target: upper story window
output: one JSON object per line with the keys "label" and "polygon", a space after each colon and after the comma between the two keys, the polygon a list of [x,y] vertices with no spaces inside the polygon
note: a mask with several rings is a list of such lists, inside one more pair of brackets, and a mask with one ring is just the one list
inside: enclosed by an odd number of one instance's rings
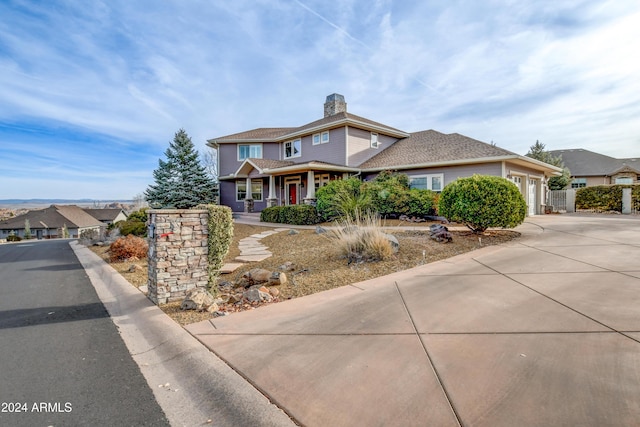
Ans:
{"label": "upper story window", "polygon": [[571,188],[581,188],[586,187],[586,178],[574,178],[571,183]]}
{"label": "upper story window", "polygon": [[313,134],[312,139],[312,144],[315,145],[319,145],[321,142],[321,136],[318,132],[317,134]]}
{"label": "upper story window", "polygon": [[371,148],[378,148],[379,146],[378,134],[373,132],[371,132],[371,136],[370,143]]}
{"label": "upper story window", "polygon": [[297,139],[295,140],[286,142],[284,145],[284,156],[285,158],[289,158],[300,157],[301,155],[301,139]]}
{"label": "upper story window", "polygon": [[321,138],[321,142],[322,144],[330,142],[329,141],[329,132],[327,131],[323,132],[322,131]]}
{"label": "upper story window", "polygon": [[262,144],[238,144],[238,161],[242,161],[248,158],[262,158]]}
{"label": "upper story window", "polygon": [[409,177],[410,183],[410,188],[426,189],[438,192],[442,191],[443,188],[444,174],[432,174],[428,175],[418,175]]}

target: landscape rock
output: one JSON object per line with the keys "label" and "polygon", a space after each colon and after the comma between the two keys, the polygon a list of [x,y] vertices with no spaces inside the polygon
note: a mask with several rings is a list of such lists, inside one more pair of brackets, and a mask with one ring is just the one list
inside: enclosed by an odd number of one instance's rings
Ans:
{"label": "landscape rock", "polygon": [[188,292],[180,306],[181,310],[192,310],[214,312],[219,308],[215,301],[214,297],[204,288],[197,288]]}
{"label": "landscape rock", "polygon": [[287,277],[285,273],[283,272],[272,272],[272,273],[268,281],[269,286],[274,286],[281,285],[287,283]]}
{"label": "landscape rock", "polygon": [[299,234],[299,231],[295,230],[296,229],[291,229],[290,231],[289,229],[288,235],[295,235]]}
{"label": "landscape rock", "polygon": [[271,302],[273,298],[269,292],[265,292],[261,290],[258,286],[254,286],[246,290],[243,294],[243,298],[250,302]]}
{"label": "landscape rock", "polygon": [[279,269],[284,271],[288,271],[290,272],[295,270],[295,264],[290,261],[288,261],[283,264],[284,265],[279,266]]}
{"label": "landscape rock", "polygon": [[398,240],[395,236],[390,234],[384,233],[385,238],[390,242],[392,248],[394,253],[397,253],[400,245]]}
{"label": "landscape rock", "polygon": [[438,242],[443,243],[452,242],[452,236],[447,227],[443,225],[438,224],[434,224],[430,226],[430,238]]}
{"label": "landscape rock", "polygon": [[398,219],[402,221],[409,222],[419,223],[422,222],[426,222],[426,219],[414,216],[410,217],[406,215],[400,215]]}
{"label": "landscape rock", "polygon": [[268,288],[269,293],[274,297],[274,298],[279,296],[280,292],[278,288],[274,287],[272,287]]}
{"label": "landscape rock", "polygon": [[134,273],[138,271],[142,271],[143,269],[143,267],[139,265],[135,264],[133,264],[129,267],[128,272],[130,273]]}
{"label": "landscape rock", "polygon": [[328,231],[324,228],[320,226],[316,226],[316,234],[323,234],[327,232]]}
{"label": "landscape rock", "polygon": [[259,268],[255,268],[244,273],[239,281],[236,285],[248,288],[254,285],[268,282],[272,276],[272,272],[269,270]]}

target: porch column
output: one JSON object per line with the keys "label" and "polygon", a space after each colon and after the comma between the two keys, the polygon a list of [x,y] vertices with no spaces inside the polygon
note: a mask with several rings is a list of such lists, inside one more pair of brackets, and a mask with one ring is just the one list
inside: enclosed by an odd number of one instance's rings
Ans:
{"label": "porch column", "polygon": [[310,170],[307,175],[307,193],[306,198],[309,199],[315,199],[315,178],[314,171]]}
{"label": "porch column", "polygon": [[275,178],[273,175],[269,175],[269,195],[267,199],[267,207],[270,207],[277,206],[277,199],[275,193]]}
{"label": "porch column", "polygon": [[246,213],[250,213],[254,211],[254,202],[252,198],[251,189],[251,178],[247,176],[246,181],[246,194],[244,204],[244,212]]}
{"label": "porch column", "polygon": [[303,203],[310,205],[315,205],[316,200],[315,195],[315,178],[314,171],[310,170],[307,174],[307,193]]}

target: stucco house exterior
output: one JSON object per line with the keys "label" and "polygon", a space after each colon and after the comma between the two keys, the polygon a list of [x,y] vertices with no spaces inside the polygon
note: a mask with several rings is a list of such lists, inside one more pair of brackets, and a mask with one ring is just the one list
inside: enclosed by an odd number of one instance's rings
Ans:
{"label": "stucco house exterior", "polygon": [[479,174],[499,176],[509,179],[517,185],[527,201],[529,215],[543,212],[547,178],[562,173],[559,168],[459,134],[445,134],[432,130],[411,133],[349,113],[343,96],[335,93],[327,97],[324,106],[324,117],[298,127],[260,128],[208,140],[208,145],[218,150],[218,166],[220,186],[220,203],[229,206],[234,212],[259,211],[269,206],[314,203],[316,190],[331,181],[356,176],[368,181],[384,170],[402,172],[409,176],[412,187],[441,191],[444,186],[458,178]]}
{"label": "stucco house exterior", "polygon": [[598,185],[619,184],[636,184],[640,183],[640,158],[626,158],[620,159],[611,157],[598,153],[583,149],[564,149],[549,151],[553,156],[560,157],[563,161],[565,166],[570,170],[572,177],[571,188],[579,188]]}
{"label": "stucco house exterior", "polygon": [[17,216],[8,220],[0,222],[0,239],[6,239],[11,233],[24,239],[25,235],[25,220],[29,220],[29,226],[32,237],[40,239],[58,238],[63,237],[63,230],[66,226],[70,238],[78,238],[81,232],[87,230],[94,230],[98,232],[106,225],[86,212],[80,207],[73,205],[51,205],[50,207],[43,209],[32,210],[22,215]]}

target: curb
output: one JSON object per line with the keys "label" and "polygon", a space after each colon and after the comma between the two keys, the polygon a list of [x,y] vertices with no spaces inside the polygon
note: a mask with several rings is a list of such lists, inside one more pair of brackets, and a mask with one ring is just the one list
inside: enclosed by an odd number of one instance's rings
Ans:
{"label": "curb", "polygon": [[193,426],[200,425],[233,426],[245,425],[260,426],[295,426],[290,418],[243,378],[161,310],[92,251],[73,240],[70,245],[84,268],[99,297],[119,331],[123,340],[141,371],[172,426]]}

